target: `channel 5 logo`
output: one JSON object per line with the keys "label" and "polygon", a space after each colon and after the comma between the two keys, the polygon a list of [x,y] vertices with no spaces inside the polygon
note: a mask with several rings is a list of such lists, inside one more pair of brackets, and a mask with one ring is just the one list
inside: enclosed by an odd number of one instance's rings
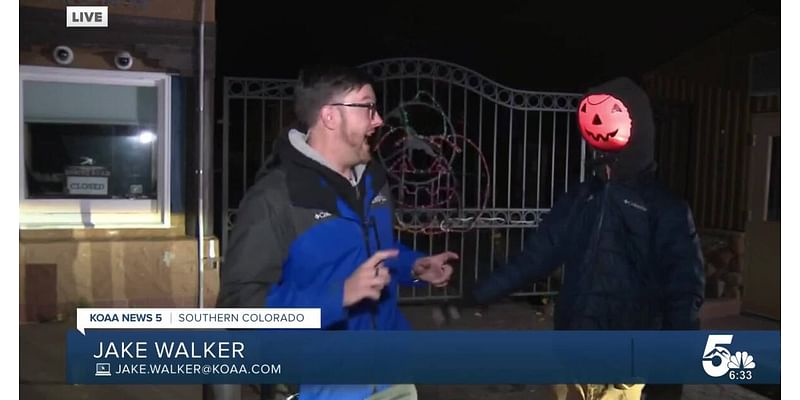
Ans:
{"label": "channel 5 logo", "polygon": [[708,336],[702,359],[702,365],[705,373],[712,377],[721,377],[727,374],[730,379],[735,380],[748,380],[752,379],[752,374],[756,364],[753,356],[746,351],[737,351],[733,353],[724,346],[731,345],[733,341],[733,334],[710,334]]}

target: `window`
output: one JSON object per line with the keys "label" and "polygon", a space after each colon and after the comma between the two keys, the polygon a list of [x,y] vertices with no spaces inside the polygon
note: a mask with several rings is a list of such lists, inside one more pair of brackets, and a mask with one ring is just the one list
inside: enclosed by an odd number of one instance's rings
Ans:
{"label": "window", "polygon": [[169,227],[170,103],[170,77],[165,74],[22,66],[20,72],[20,227],[27,229],[48,228],[108,228]]}

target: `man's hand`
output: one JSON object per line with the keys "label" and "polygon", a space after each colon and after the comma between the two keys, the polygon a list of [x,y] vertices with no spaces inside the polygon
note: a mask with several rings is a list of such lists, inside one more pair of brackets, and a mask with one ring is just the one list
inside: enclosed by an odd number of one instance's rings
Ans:
{"label": "man's hand", "polygon": [[453,271],[452,266],[448,264],[450,260],[458,260],[459,256],[455,253],[451,252],[444,252],[435,255],[421,258],[417,260],[412,269],[414,276],[431,284],[436,287],[442,287],[447,286]]}
{"label": "man's hand", "polygon": [[398,253],[396,249],[378,251],[356,269],[345,282],[344,287],[343,306],[348,307],[366,298],[374,300],[379,300],[382,289],[390,282],[391,278],[389,271],[383,264],[384,261],[390,258],[396,257]]}

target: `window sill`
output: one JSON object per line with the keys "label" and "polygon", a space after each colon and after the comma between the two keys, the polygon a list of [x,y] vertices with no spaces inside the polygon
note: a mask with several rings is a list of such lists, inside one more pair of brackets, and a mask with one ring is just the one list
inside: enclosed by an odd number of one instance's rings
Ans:
{"label": "window sill", "polygon": [[138,227],[126,226],[121,228],[109,227],[102,227],[88,228],[71,226],[67,227],[41,226],[33,228],[27,227],[20,224],[19,233],[20,241],[41,241],[64,240],[107,240],[130,239],[175,238],[186,237],[185,218],[184,214],[171,214],[170,227]]}

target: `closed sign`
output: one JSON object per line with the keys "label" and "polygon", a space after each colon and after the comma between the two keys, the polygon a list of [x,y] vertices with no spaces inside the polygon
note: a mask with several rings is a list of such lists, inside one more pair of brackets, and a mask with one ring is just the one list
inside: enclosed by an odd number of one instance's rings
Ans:
{"label": "closed sign", "polygon": [[78,176],[67,176],[67,190],[69,195],[108,195],[108,177]]}

